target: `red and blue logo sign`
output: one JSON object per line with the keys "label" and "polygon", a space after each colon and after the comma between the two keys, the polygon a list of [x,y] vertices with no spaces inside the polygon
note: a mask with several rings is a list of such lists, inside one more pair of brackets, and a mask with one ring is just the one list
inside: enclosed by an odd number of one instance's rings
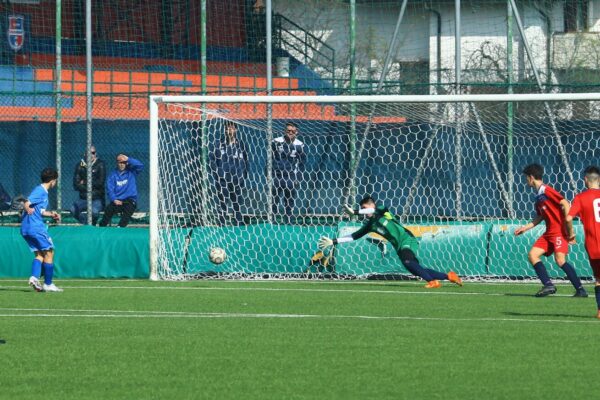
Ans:
{"label": "red and blue logo sign", "polygon": [[19,51],[23,47],[25,36],[25,19],[23,15],[8,15],[8,28],[7,32],[9,45],[15,51]]}

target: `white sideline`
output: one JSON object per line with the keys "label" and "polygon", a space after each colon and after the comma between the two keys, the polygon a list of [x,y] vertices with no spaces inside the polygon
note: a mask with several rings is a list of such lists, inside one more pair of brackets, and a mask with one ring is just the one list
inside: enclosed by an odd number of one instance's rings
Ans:
{"label": "white sideline", "polygon": [[[475,322],[502,322],[535,323],[600,324],[595,318],[581,321],[575,320],[535,319],[507,318],[458,318],[436,317],[390,316],[352,315],[295,314],[257,313],[204,313],[182,312],[142,311],[98,310],[39,309],[23,308],[0,308],[0,311],[14,311],[18,312],[29,311],[34,313],[0,313],[0,318],[119,318],[218,318],[253,318],[276,319],[344,319],[375,320],[404,321]],[[63,313],[36,313],[36,311],[55,311]]]}

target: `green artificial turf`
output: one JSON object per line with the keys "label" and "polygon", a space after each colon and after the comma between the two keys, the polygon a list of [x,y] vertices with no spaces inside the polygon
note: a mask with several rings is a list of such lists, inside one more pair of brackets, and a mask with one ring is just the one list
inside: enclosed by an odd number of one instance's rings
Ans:
{"label": "green artificial turf", "polygon": [[560,285],[558,295],[539,299],[531,296],[539,286],[526,284],[467,284],[461,288],[448,284],[431,292],[412,282],[195,281],[183,283],[138,281],[56,281],[66,290],[62,293],[33,293],[24,281],[0,280],[0,346],[0,399],[306,399],[504,399],[593,398],[600,388],[596,366],[600,328],[591,286],[589,299],[571,298],[572,288]]}

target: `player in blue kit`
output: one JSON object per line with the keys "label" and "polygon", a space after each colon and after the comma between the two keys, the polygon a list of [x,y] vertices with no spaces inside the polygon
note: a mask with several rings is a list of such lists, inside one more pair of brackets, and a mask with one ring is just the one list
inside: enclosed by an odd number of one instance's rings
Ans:
{"label": "player in blue kit", "polygon": [[[32,265],[32,272],[29,281],[29,285],[37,291],[54,292],[62,292],[62,290],[54,285],[52,281],[54,268],[53,260],[54,254],[54,246],[52,240],[49,235],[47,227],[42,217],[52,217],[56,222],[60,221],[60,214],[54,211],[48,211],[48,191],[56,186],[58,177],[58,173],[56,169],[50,168],[45,168],[41,173],[41,184],[35,187],[24,204],[23,218],[21,225],[21,234],[27,243],[30,249],[35,255]],[[42,267],[44,271],[44,281],[43,285],[38,281],[41,275]]]}

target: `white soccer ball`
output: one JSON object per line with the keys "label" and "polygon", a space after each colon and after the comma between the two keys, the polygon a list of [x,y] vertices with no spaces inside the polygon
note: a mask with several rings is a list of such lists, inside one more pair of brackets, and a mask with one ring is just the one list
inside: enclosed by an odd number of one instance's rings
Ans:
{"label": "white soccer ball", "polygon": [[215,247],[210,250],[209,254],[209,258],[211,262],[215,264],[219,264],[223,263],[226,259],[227,255],[224,249],[217,247]]}

